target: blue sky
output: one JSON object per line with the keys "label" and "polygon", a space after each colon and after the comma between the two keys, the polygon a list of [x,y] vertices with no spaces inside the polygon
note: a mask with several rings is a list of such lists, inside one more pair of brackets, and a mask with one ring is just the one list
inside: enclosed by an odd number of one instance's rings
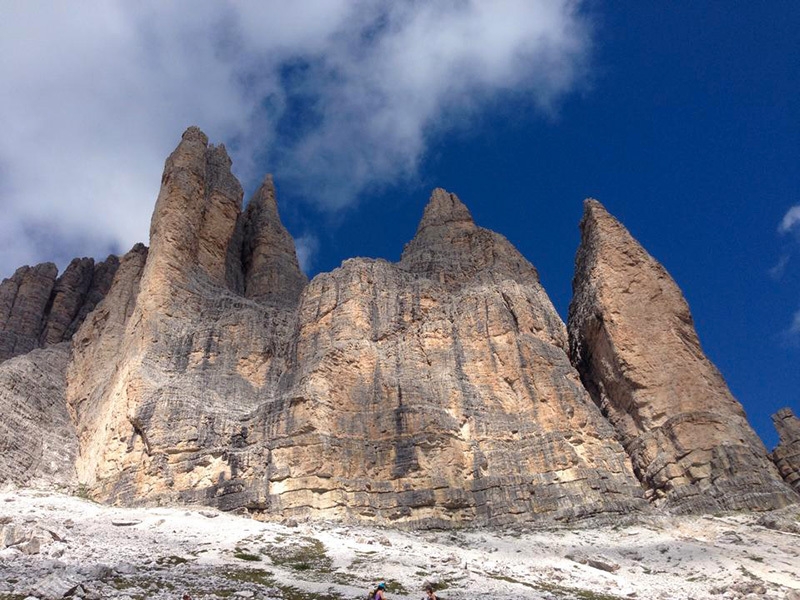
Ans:
{"label": "blue sky", "polygon": [[704,349],[718,366],[770,450],[777,440],[769,416],[784,405],[800,410],[800,221],[790,218],[800,201],[800,10],[794,2],[496,2],[394,3],[389,11],[380,2],[331,0],[294,8],[268,2],[257,7],[221,3],[192,10],[178,2],[171,9],[143,1],[136,9],[111,2],[85,13],[35,2],[5,3],[0,26],[0,51],[15,58],[0,65],[0,75],[9,83],[0,94],[0,123],[7,135],[0,145],[0,277],[24,263],[122,251],[145,237],[164,159],[187,125],[196,124],[231,149],[237,173],[250,191],[264,172],[274,172],[283,219],[302,250],[309,274],[332,269],[353,255],[396,259],[414,232],[431,188],[438,185],[458,194],[480,224],[506,235],[533,263],[562,317],[566,317],[583,197],[597,197],[670,272],[687,296]]}

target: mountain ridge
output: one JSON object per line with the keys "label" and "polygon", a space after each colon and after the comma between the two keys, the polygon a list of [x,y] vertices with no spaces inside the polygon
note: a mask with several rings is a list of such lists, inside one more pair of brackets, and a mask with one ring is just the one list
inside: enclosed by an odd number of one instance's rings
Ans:
{"label": "mountain ridge", "polygon": [[[308,281],[300,269],[293,241],[280,222],[272,181],[268,176],[246,207],[224,146],[213,146],[199,129],[191,126],[167,161],[152,221],[149,249],[139,244],[119,261],[112,282],[93,311],[70,307],[66,314],[86,312],[69,345],[62,399],[75,428],[77,456],[62,467],[60,484],[84,487],[99,501],[116,504],[197,503],[291,517],[312,516],[434,527],[568,520],[662,509],[695,512],[735,508],[768,510],[800,501],[788,483],[796,469],[792,452],[782,454],[780,474],[719,375],[702,353],[684,300],[674,283],[661,288],[667,299],[648,314],[649,301],[637,301],[631,336],[595,335],[608,297],[614,314],[629,306],[618,298],[614,254],[597,254],[597,248],[621,248],[619,256],[650,257],[597,201],[587,201],[569,328],[562,321],[540,283],[537,271],[502,235],[477,227],[467,207],[452,193],[436,188],[399,262],[355,258]],[[678,411],[667,426],[661,417],[635,435],[627,425],[672,410],[658,395],[658,381],[643,386],[629,359],[622,370],[607,369],[640,334],[668,349],[676,330],[690,352],[665,352],[675,374],[710,367],[706,389],[687,379],[669,388],[671,396],[690,404],[714,399],[710,411]],[[672,281],[652,257],[623,265],[633,271],[630,280]],[[52,289],[32,294],[29,329],[39,331]],[[28,384],[21,394],[37,395],[36,364],[16,362]],[[0,441],[29,455],[37,436],[16,438],[8,431]],[[40,427],[50,408],[45,407],[21,429]],[[620,380],[647,391],[631,400]],[[48,469],[41,463],[29,467],[29,481]],[[0,478],[25,484],[24,477],[0,471]],[[9,284],[2,282],[0,299],[11,297]],[[0,381],[10,367],[0,363]],[[13,390],[7,404],[20,403]]]}

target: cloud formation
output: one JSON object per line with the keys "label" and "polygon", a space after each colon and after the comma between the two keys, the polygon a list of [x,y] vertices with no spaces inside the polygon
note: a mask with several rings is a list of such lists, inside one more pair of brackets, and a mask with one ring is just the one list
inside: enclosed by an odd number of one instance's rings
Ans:
{"label": "cloud formation", "polygon": [[[778,227],[778,232],[783,235],[794,233],[800,241],[800,205],[794,205],[785,214]],[[786,339],[794,343],[800,340],[800,309],[793,316],[791,324],[783,333]],[[783,255],[780,261],[770,270],[770,274],[773,278],[778,279],[782,278],[785,272],[792,253],[791,249],[790,252]]]}
{"label": "cloud formation", "polygon": [[584,79],[592,32],[578,2],[549,0],[441,0],[436,2],[360,0],[309,0],[302,3],[161,1],[80,3],[10,0],[4,4],[0,24],[0,126],[0,276],[8,276],[17,265],[53,259],[63,265],[71,256],[120,252],[146,237],[164,160],[187,125],[198,124],[214,142],[225,142],[233,157],[235,171],[248,189],[269,169],[283,184],[319,207],[335,211],[352,204],[366,190],[413,175],[431,135],[459,125],[499,97],[510,93],[547,113]]}
{"label": "cloud formation", "polygon": [[800,232],[800,205],[797,205],[790,208],[784,216],[779,226],[779,232],[783,234],[793,231]]}

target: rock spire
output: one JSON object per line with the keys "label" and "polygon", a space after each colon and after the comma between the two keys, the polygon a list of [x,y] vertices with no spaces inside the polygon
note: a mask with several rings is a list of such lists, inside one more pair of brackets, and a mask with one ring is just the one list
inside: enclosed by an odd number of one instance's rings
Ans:
{"label": "rock spire", "polygon": [[17,270],[13,276],[0,284],[0,362],[11,357],[24,354],[36,348],[48,346],[69,340],[86,317],[104,297],[110,287],[118,265],[118,258],[113,255],[96,264],[93,258],[75,258],[58,278],[57,269],[53,263],[44,263],[31,267],[25,266]]}
{"label": "rock spire", "polygon": [[585,202],[569,318],[570,354],[586,388],[617,430],[638,475],[653,499],[684,511],[751,508],[764,509],[780,507],[796,500],[781,480],[767,456],[765,448],[747,422],[741,405],[733,398],[719,372],[702,351],[686,301],[668,273],[597,200],[590,199]]}
{"label": "rock spire", "polygon": [[[321,517],[429,527],[556,522],[650,512],[648,498],[682,511],[776,507],[798,499],[783,482],[716,370],[702,354],[685,301],[668,275],[596,201],[587,203],[568,333],[531,264],[502,236],[476,225],[467,207],[453,194],[437,188],[399,262],[356,258],[308,282],[300,269],[293,240],[280,221],[273,182],[268,176],[245,208],[225,147],[211,145],[200,129],[190,127],[166,162],[151,226],[150,248],[138,244],[121,258],[94,265],[91,259],[76,259],[59,279],[52,264],[22,269],[0,286],[0,351],[25,354],[0,364],[0,413],[10,415],[0,426],[0,481],[79,485],[98,501],[121,504],[189,502],[285,517]],[[792,432],[793,422],[782,417],[779,427]]]}
{"label": "rock spire", "polygon": [[295,305],[308,280],[300,268],[293,239],[281,222],[278,211],[272,177],[268,175],[249,202],[243,216],[243,236],[242,259],[245,279],[244,292],[246,297],[264,301],[272,301],[284,304]]}
{"label": "rock spire", "polygon": [[403,269],[439,282],[452,290],[469,283],[496,283],[508,279],[512,279],[522,284],[538,284],[538,274],[535,269],[502,235],[476,226],[469,211],[456,195],[437,187],[433,192],[425,209],[414,239],[405,246],[399,265]]}

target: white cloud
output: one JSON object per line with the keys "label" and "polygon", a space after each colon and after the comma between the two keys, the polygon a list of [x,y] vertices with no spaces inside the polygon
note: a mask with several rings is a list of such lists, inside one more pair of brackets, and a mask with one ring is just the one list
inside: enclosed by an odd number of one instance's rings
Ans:
{"label": "white cloud", "polygon": [[294,239],[299,264],[302,271],[307,274],[311,272],[319,247],[319,240],[313,233],[308,233]]}
{"label": "white cloud", "polygon": [[791,258],[791,254],[787,253],[782,255],[778,262],[772,267],[768,271],[771,278],[775,280],[780,280],[783,276],[786,270],[788,264]]}
{"label": "white cloud", "polygon": [[521,94],[545,112],[582,80],[590,44],[590,30],[577,2],[549,0],[443,0],[436,2],[361,0],[309,0],[303,3],[267,2],[117,1],[74,3],[65,1],[7,0],[0,11],[0,129],[0,276],[6,276],[21,264],[123,250],[146,238],[163,162],[187,125],[198,124],[214,142],[225,141],[234,159],[234,169],[248,187],[270,169],[286,188],[290,186],[321,207],[335,210],[351,204],[364,190],[414,174],[430,134],[458,124],[500,93]]}
{"label": "white cloud", "polygon": [[784,216],[779,226],[779,233],[787,233],[793,230],[800,230],[800,205],[797,205],[790,208]]}
{"label": "white cloud", "polygon": [[797,311],[794,315],[792,323],[789,329],[789,334],[796,336],[800,336],[800,311]]}

